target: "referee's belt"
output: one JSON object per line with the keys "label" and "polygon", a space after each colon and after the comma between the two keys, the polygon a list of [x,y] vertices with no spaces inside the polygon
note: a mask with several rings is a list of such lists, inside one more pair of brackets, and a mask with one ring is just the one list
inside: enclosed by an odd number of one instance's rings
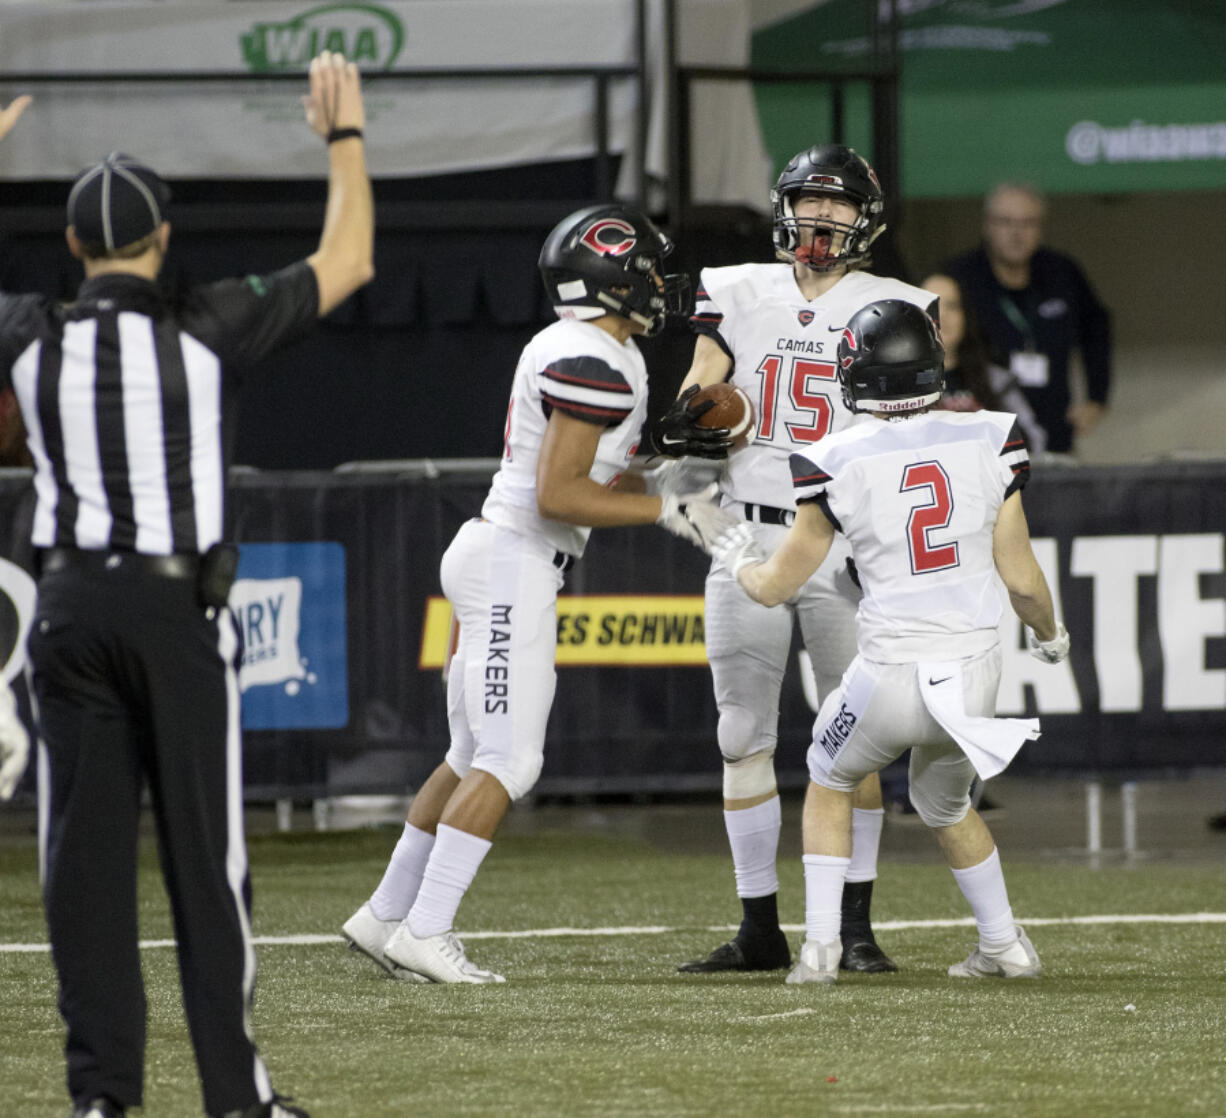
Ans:
{"label": "referee's belt", "polygon": [[795,511],[751,503],[744,503],[744,515],[747,520],[760,523],[788,527],[792,525],[795,519]]}
{"label": "referee's belt", "polygon": [[200,556],[185,554],[155,555],[121,550],[87,550],[57,547],[40,551],[39,568],[42,573],[69,571],[105,572],[124,570],[157,577],[177,579],[196,579],[200,569]]}

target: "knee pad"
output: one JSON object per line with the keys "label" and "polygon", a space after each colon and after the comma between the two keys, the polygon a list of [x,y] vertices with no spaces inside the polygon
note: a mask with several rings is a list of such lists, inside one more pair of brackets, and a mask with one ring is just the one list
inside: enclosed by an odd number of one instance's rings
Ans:
{"label": "knee pad", "polygon": [[737,800],[766,795],[775,791],[777,786],[773,765],[774,748],[753,753],[746,757],[732,760],[725,757],[723,773],[723,795],[725,800]]}
{"label": "knee pad", "polygon": [[949,789],[929,789],[923,781],[913,781],[910,788],[909,797],[923,823],[931,828],[941,828],[955,825],[963,819],[971,807],[969,791],[965,791],[959,796],[950,793]]}
{"label": "knee pad", "polygon": [[760,752],[773,755],[777,740],[777,712],[770,717],[739,703],[725,703],[720,709],[717,731],[718,746],[726,764],[734,764]]}

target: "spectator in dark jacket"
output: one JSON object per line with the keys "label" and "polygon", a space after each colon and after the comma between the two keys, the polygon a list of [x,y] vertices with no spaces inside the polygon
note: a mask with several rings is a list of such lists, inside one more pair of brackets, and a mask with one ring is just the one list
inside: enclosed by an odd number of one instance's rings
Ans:
{"label": "spectator in dark jacket", "polygon": [[[989,360],[1011,371],[1047,436],[1048,453],[1073,453],[1075,437],[1090,432],[1106,411],[1111,375],[1110,314],[1098,299],[1079,265],[1069,257],[1040,246],[1046,206],[1041,195],[1030,187],[1008,183],[997,186],[986,198],[983,246],[948,261],[941,269],[959,283],[989,341]],[[1086,372],[1087,399],[1074,402],[1069,381],[1070,357],[1079,348]]]}
{"label": "spectator in dark jacket", "polygon": [[1046,433],[1040,426],[1013,373],[989,360],[987,342],[971,308],[967,306],[960,285],[950,276],[936,272],[925,279],[920,286],[939,297],[941,340],[945,350],[945,386],[941,400],[935,406],[944,410],[971,411],[984,409],[1009,412],[1016,416],[1031,456],[1041,456],[1046,450]]}

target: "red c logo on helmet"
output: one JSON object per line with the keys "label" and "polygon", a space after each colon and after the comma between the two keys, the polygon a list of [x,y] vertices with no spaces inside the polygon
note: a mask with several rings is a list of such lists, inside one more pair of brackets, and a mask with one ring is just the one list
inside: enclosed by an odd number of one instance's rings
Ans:
{"label": "red c logo on helmet", "polygon": [[[853,353],[858,350],[858,345],[854,334],[849,328],[845,327],[842,333],[842,343],[847,349]],[[855,358],[850,355],[842,358],[841,364],[844,369],[850,368]]]}
{"label": "red c logo on helmet", "polygon": [[634,227],[627,222],[614,218],[606,218],[592,224],[581,236],[581,243],[599,256],[622,256],[631,251],[636,243],[636,235]]}

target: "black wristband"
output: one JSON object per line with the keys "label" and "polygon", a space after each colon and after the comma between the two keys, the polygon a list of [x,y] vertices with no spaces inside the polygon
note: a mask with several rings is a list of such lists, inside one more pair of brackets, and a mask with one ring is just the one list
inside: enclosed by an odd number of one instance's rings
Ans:
{"label": "black wristband", "polygon": [[326,143],[329,145],[340,140],[351,138],[363,139],[363,130],[359,128],[351,127],[345,128],[334,128],[329,131],[326,137]]}

